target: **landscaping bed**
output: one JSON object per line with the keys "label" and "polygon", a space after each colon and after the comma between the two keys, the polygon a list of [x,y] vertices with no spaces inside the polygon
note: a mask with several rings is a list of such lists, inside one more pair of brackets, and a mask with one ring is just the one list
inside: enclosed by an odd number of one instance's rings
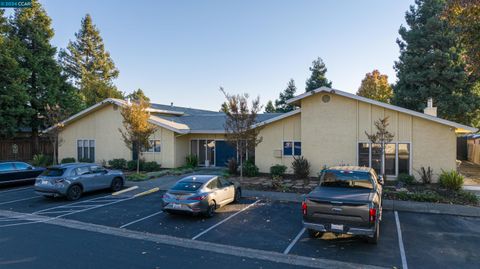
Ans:
{"label": "landscaping bed", "polygon": [[465,205],[480,206],[478,197],[475,194],[461,190],[456,191],[447,189],[440,186],[440,184],[422,184],[418,183],[409,185],[398,184],[398,182],[387,182],[383,189],[383,199],[408,201],[429,202],[437,203],[456,204]]}
{"label": "landscaping bed", "polygon": [[195,168],[183,167],[180,168],[170,169],[159,170],[161,171],[147,172],[148,173],[142,172],[138,173],[130,171],[124,172],[128,181],[144,181],[168,175],[176,175],[176,176],[189,173],[195,172],[196,170]]}
{"label": "landscaping bed", "polygon": [[308,193],[314,188],[318,185],[318,178],[312,178],[308,180],[299,180],[292,178],[287,178],[275,180],[268,176],[245,177],[241,178],[238,176],[230,176],[229,179],[240,183],[243,189],[262,191],[269,191],[284,192],[304,194]]}

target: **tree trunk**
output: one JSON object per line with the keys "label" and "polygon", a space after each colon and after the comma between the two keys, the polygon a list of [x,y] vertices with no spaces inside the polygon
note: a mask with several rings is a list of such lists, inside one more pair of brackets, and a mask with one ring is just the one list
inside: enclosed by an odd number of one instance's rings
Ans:
{"label": "tree trunk", "polygon": [[32,149],[31,147],[32,152],[32,156],[35,155],[39,154],[39,141],[38,128],[34,127],[36,128],[32,128],[31,139]]}
{"label": "tree trunk", "polygon": [[138,175],[139,173],[139,164],[140,158],[137,158],[137,166],[136,171]]}
{"label": "tree trunk", "polygon": [[242,181],[243,178],[243,154],[241,154],[240,157],[240,177]]}

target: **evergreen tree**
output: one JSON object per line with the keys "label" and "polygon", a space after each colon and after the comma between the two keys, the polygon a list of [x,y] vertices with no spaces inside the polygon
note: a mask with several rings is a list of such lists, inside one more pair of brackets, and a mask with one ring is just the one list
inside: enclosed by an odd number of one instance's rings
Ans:
{"label": "evergreen tree", "polygon": [[274,106],[272,101],[270,100],[269,100],[266,105],[265,108],[265,113],[275,113],[276,111],[275,107]]}
{"label": "evergreen tree", "polygon": [[296,92],[296,88],[295,83],[293,79],[290,79],[290,80],[287,85],[287,88],[281,93],[280,93],[279,97],[280,98],[275,101],[276,112],[284,113],[287,112],[294,110],[295,108],[293,105],[287,104],[287,100],[288,100],[294,97]]}
{"label": "evergreen tree", "polygon": [[56,50],[50,43],[54,33],[51,27],[51,20],[37,0],[33,0],[31,8],[24,8],[16,9],[11,24],[11,36],[17,38],[21,48],[16,55],[19,66],[27,71],[27,79],[24,85],[29,96],[28,107],[31,112],[29,116],[28,124],[32,130],[33,153],[39,153],[38,140],[38,136],[39,130],[47,127],[45,122],[47,105],[59,105],[68,109],[70,114],[75,112],[82,106],[78,101],[74,88],[66,81],[66,77],[61,75],[61,68],[55,60]]}
{"label": "evergreen tree", "polygon": [[370,73],[367,73],[365,77],[362,81],[361,85],[358,91],[357,90],[357,95],[387,103],[390,103],[390,101],[393,96],[393,92],[392,88],[388,82],[388,76],[381,74],[378,70],[374,70]]}
{"label": "evergreen tree", "polygon": [[13,136],[17,132],[19,127],[25,127],[31,111],[26,105],[29,99],[26,86],[27,70],[23,69],[15,58],[21,48],[16,38],[8,35],[11,29],[4,14],[4,10],[0,8],[0,108],[0,127],[0,137],[6,137]]}
{"label": "evergreen tree", "polygon": [[145,94],[142,89],[138,89],[132,92],[132,93],[127,95],[126,98],[130,99],[132,101],[138,101],[143,100],[149,102],[150,102],[150,100]]}
{"label": "evergreen tree", "polygon": [[402,40],[397,40],[400,50],[400,58],[395,64],[398,81],[394,88],[394,103],[400,106],[419,111],[425,107],[426,101],[429,97],[433,97],[434,101],[438,108],[439,117],[466,124],[470,124],[475,113],[479,106],[479,94],[471,91],[467,84],[467,75],[465,71],[465,63],[462,54],[462,49],[458,44],[454,31],[449,27],[447,21],[440,19],[445,7],[445,0],[415,0],[416,6],[411,6],[405,17],[409,28],[401,26],[399,32]]}
{"label": "evergreen tree", "polygon": [[310,77],[306,82],[306,92],[308,92],[314,90],[323,86],[330,87],[328,88],[332,87],[332,82],[327,79],[325,75],[326,75],[327,69],[323,61],[319,56],[317,59],[312,62],[312,66],[308,69],[312,72]]}
{"label": "evergreen tree", "polygon": [[105,51],[103,40],[97,27],[93,24],[91,16],[88,14],[81,20],[81,28],[75,35],[76,39],[74,42],[70,41],[66,50],[60,50],[60,61],[65,71],[79,88],[87,105],[90,106],[103,100],[110,97],[115,98],[123,98],[123,94],[113,85],[113,79],[118,77],[119,72],[110,56],[109,52]]}

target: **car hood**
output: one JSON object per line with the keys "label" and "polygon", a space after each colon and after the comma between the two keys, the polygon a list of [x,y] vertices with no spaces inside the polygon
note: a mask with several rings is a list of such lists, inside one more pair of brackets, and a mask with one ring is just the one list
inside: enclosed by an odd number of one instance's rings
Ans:
{"label": "car hood", "polygon": [[374,194],[373,190],[365,189],[349,189],[345,188],[325,187],[317,187],[311,192],[307,196],[308,199],[328,202],[333,201],[341,202],[346,203],[359,203],[363,204],[371,202],[373,199]]}

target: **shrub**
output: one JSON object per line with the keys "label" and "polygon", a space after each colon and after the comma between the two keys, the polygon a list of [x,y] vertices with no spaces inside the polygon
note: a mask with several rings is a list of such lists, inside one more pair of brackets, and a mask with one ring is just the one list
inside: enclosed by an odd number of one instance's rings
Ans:
{"label": "shrub", "polygon": [[[131,160],[127,162],[127,169],[131,171],[136,171],[137,167],[137,161],[135,160]],[[142,160],[140,160],[139,166],[139,170],[143,171],[144,161]]]}
{"label": "shrub", "polygon": [[51,156],[42,154],[37,154],[33,156],[32,165],[35,166],[45,167],[50,165],[52,164],[52,160]]}
{"label": "shrub", "polygon": [[259,168],[252,162],[254,161],[248,160],[243,164],[243,174],[248,177],[253,177],[258,176],[259,172]]}
{"label": "shrub", "polygon": [[232,158],[228,160],[228,170],[229,174],[233,175],[237,174],[238,169],[238,165],[236,159],[234,158]]}
{"label": "shrub", "polygon": [[292,166],[294,174],[297,179],[308,179],[310,172],[310,164],[307,159],[306,159],[302,156],[298,157],[294,157],[294,161],[292,162]]}
{"label": "shrub", "polygon": [[273,178],[277,178],[282,179],[287,169],[288,168],[284,165],[277,164],[275,165],[270,167],[270,173],[272,177]]}
{"label": "shrub", "polygon": [[74,163],[76,162],[75,158],[71,157],[65,157],[67,158],[63,158],[60,163],[63,164],[70,163]]}
{"label": "shrub", "polygon": [[186,157],[186,166],[192,168],[193,168],[197,167],[198,163],[198,157],[195,155],[191,154],[187,156]]}
{"label": "shrub", "polygon": [[411,185],[412,184],[416,181],[414,176],[404,173],[400,173],[397,178],[398,180],[398,181],[402,182],[407,185]]}
{"label": "shrub", "polygon": [[433,173],[433,169],[430,168],[430,166],[426,169],[425,167],[421,167],[419,172],[418,170],[419,175],[420,173],[421,180],[423,184],[430,184],[432,181]]}
{"label": "shrub", "polygon": [[450,170],[452,171],[444,171],[440,174],[439,181],[440,185],[447,189],[451,190],[456,191],[460,190],[463,185],[464,181],[464,179],[462,175],[456,171],[454,170]]}
{"label": "shrub", "polygon": [[459,191],[458,194],[459,198],[466,202],[471,203],[469,204],[474,204],[474,205],[479,203],[479,197],[473,193],[466,191]]}
{"label": "shrub", "polygon": [[154,161],[150,161],[152,162],[144,162],[143,165],[142,170],[148,172],[158,171],[159,170],[161,166],[156,162]]}
{"label": "shrub", "polygon": [[127,164],[127,161],[125,159],[121,158],[119,159],[113,159],[108,161],[109,166],[114,169],[125,169]]}

